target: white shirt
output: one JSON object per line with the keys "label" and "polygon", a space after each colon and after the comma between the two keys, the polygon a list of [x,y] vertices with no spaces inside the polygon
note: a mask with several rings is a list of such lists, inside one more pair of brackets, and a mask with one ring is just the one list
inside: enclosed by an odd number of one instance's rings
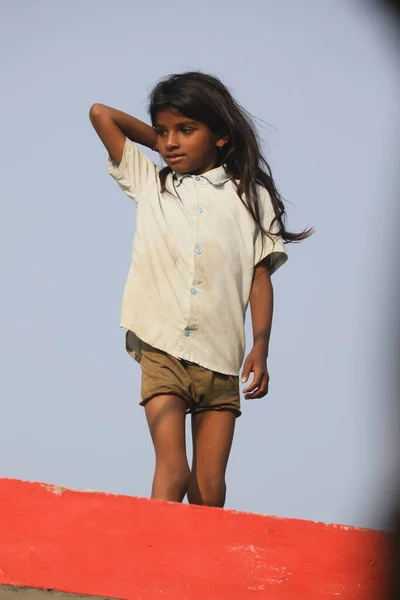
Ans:
{"label": "white shirt", "polygon": [[[130,331],[127,336],[127,347],[137,361],[141,361],[141,341],[145,342],[174,356],[224,374],[238,375],[243,361],[245,349],[245,319],[255,265],[270,254],[271,273],[287,261],[287,256],[282,240],[274,235],[274,242],[264,235],[264,250],[261,254],[261,237],[251,216],[236,193],[234,185],[222,166],[198,176],[172,173],[168,175],[166,185],[168,191],[161,193],[159,178],[160,168],[131,141],[126,138],[122,161],[118,166],[108,157],[108,171],[122,189],[136,204],[136,231],[134,236],[132,259],[123,296],[120,326]],[[259,185],[258,189],[263,226],[269,231],[275,213],[267,190]]]}

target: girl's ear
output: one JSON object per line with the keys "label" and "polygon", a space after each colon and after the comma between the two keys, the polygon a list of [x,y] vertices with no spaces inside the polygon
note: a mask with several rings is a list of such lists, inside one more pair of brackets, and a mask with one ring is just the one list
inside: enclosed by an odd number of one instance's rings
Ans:
{"label": "girl's ear", "polygon": [[220,149],[221,149],[228,143],[229,139],[229,137],[227,136],[220,136],[222,137],[218,137],[216,141],[216,146]]}

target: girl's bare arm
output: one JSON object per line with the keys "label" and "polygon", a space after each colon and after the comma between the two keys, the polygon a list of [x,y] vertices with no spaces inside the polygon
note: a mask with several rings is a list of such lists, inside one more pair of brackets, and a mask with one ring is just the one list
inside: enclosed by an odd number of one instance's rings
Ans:
{"label": "girl's bare arm", "polygon": [[253,281],[250,294],[250,300],[253,334],[254,347],[260,355],[267,359],[268,355],[271,330],[273,315],[273,289],[269,267],[269,256],[255,267]]}
{"label": "girl's bare arm", "polygon": [[137,143],[153,149],[156,145],[157,141],[157,135],[155,131],[152,127],[136,118],[116,109],[98,103],[94,103],[90,110],[89,117],[91,122],[113,161],[119,165],[122,159],[124,146],[126,137]]}
{"label": "girl's bare arm", "polygon": [[269,377],[267,366],[267,361],[273,312],[273,289],[270,276],[269,261],[269,256],[255,267],[253,281],[250,296],[251,314],[252,320],[254,344],[252,350],[246,358],[244,363],[242,377],[242,382],[246,382],[253,371],[253,379],[249,385],[243,390],[246,399],[260,398],[266,395],[268,391]]}

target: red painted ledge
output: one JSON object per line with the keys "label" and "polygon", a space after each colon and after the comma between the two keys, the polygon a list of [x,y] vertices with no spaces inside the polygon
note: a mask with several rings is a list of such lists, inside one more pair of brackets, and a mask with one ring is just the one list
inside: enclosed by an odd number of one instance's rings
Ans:
{"label": "red painted ledge", "polygon": [[281,519],[259,515],[154,501],[133,497],[70,490],[47,484],[22,482],[18,480],[0,479],[0,584],[41,588],[129,600],[246,600],[251,599],[290,600],[336,599],[345,600],[374,600],[384,598],[389,550],[388,536],[382,532],[290,519]]}

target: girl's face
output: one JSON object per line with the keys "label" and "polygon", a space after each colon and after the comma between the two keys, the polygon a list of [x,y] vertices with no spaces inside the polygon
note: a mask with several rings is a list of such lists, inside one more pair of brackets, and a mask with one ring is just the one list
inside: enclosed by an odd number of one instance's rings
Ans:
{"label": "girl's face", "polygon": [[199,121],[186,117],[177,111],[171,109],[157,112],[155,128],[158,136],[157,148],[166,164],[177,173],[185,173],[200,174],[212,169],[217,161],[219,149],[227,142],[227,138],[220,138],[211,132],[207,125]]}

